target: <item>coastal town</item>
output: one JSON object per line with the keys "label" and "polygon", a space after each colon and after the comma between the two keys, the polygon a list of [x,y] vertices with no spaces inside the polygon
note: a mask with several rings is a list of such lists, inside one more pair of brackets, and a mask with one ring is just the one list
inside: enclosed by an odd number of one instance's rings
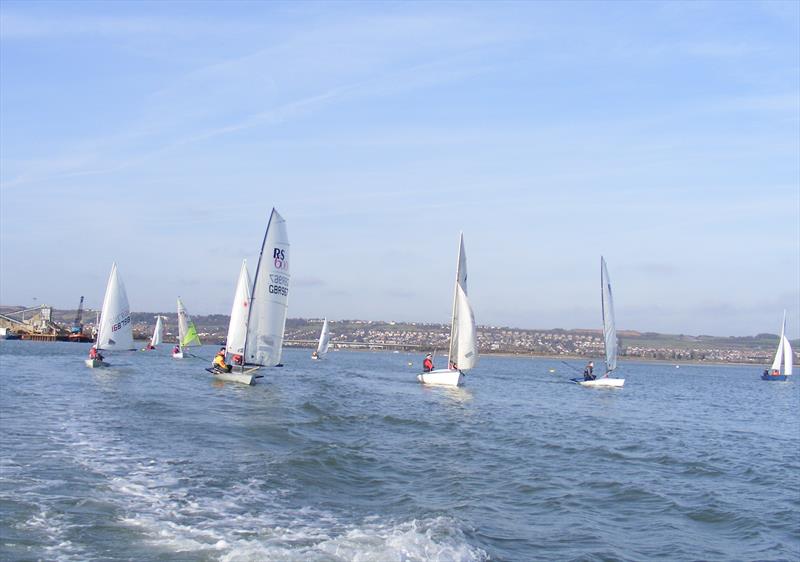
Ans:
{"label": "coastal town", "polygon": [[[618,332],[621,358],[683,362],[738,363],[761,364],[770,363],[773,353],[777,334],[760,334],[749,337],[728,337],[675,335],[622,330]],[[587,329],[531,329],[497,326],[477,326],[479,353],[550,357],[601,357],[603,353],[602,331]],[[450,335],[450,325],[431,323],[356,320],[329,320],[332,335],[331,344],[333,349],[424,352],[436,350],[446,350]],[[76,322],[77,310],[58,310],[45,305],[36,308],[0,307],[0,337],[18,338],[45,341],[90,341],[98,311],[84,310],[85,323]],[[290,319],[286,322],[285,347],[313,347],[316,343],[323,319]],[[177,322],[176,313],[133,313],[133,328],[135,339],[149,339],[157,316],[164,317],[166,326],[165,337],[167,341],[175,341]],[[229,320],[227,315],[193,315],[202,342],[216,344],[224,342]]]}

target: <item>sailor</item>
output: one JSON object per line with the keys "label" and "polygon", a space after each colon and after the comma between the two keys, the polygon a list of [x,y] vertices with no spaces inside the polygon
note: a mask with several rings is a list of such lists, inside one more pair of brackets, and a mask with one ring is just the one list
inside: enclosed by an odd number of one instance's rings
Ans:
{"label": "sailor", "polygon": [[432,354],[428,353],[425,358],[423,362],[423,371],[425,372],[429,372],[433,370],[434,366],[432,360]]}
{"label": "sailor", "polygon": [[215,357],[213,361],[213,367],[218,370],[224,372],[229,372],[232,370],[232,366],[225,363],[225,349],[226,348],[222,347]]}
{"label": "sailor", "polygon": [[172,351],[173,354],[177,354],[181,352],[180,346],[177,342],[176,344]]}
{"label": "sailor", "polygon": [[243,359],[242,355],[238,354],[233,354],[232,359],[233,364],[241,366],[242,364],[243,366]]}
{"label": "sailor", "polygon": [[89,358],[95,360],[102,361],[103,357],[99,351],[97,350],[96,346],[92,346],[90,349],[89,354]]}
{"label": "sailor", "polygon": [[593,373],[593,361],[590,361],[586,366],[583,374],[584,376],[584,380],[587,381],[595,380],[597,378],[596,377]]}

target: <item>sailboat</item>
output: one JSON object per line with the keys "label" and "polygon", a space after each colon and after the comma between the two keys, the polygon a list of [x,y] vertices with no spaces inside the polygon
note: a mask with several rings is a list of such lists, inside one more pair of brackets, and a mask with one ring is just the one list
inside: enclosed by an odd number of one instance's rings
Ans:
{"label": "sailboat", "polygon": [[322,359],[326,354],[328,350],[330,342],[330,334],[326,317],[323,323],[317,348],[312,354],[311,357],[314,360]]}
{"label": "sailboat", "polygon": [[289,264],[289,243],[285,219],[273,208],[267,226],[252,286],[249,286],[246,264],[241,269],[231,316],[226,352],[240,357],[241,364],[235,364],[229,373],[212,370],[216,378],[251,385],[261,376],[256,374],[261,367],[280,366],[287,311],[290,275]]}
{"label": "sailboat", "polygon": [[145,351],[150,350],[156,349],[156,347],[162,343],[163,339],[163,322],[161,316],[156,316],[156,322],[153,334],[149,342],[148,346],[144,349]]}
{"label": "sailboat", "polygon": [[[124,285],[118,273],[116,263],[113,263],[106,289],[98,326],[97,338],[93,346],[98,353],[102,351],[134,350],[130,309]],[[94,357],[85,360],[86,366],[91,368],[104,367],[110,365],[101,358]]]}
{"label": "sailboat", "polygon": [[464,372],[473,368],[477,365],[478,356],[476,330],[474,315],[467,296],[467,269],[463,238],[463,232],[459,238],[459,244],[451,324],[450,344],[448,354],[448,369],[437,369],[427,372],[420,373],[417,377],[419,381],[426,384],[456,386],[462,385],[464,381]]}
{"label": "sailboat", "polygon": [[[787,377],[792,375],[793,365],[793,354],[789,339],[785,336],[786,314],[784,310],[783,321],[777,350],[773,361],[769,371],[765,371],[762,375],[762,380],[783,381],[787,380]],[[781,373],[781,365],[783,362],[783,373]]]}
{"label": "sailboat", "polygon": [[606,369],[604,375],[593,380],[571,379],[582,386],[597,387],[623,387],[625,379],[613,378],[608,376],[616,369],[618,346],[615,323],[612,292],[605,259],[601,255],[601,298]]}
{"label": "sailboat", "polygon": [[176,359],[182,359],[184,356],[184,349],[190,347],[194,347],[202,345],[200,340],[194,323],[189,316],[179,296],[177,302],[178,336],[178,340],[177,345],[178,351],[173,350],[172,357]]}

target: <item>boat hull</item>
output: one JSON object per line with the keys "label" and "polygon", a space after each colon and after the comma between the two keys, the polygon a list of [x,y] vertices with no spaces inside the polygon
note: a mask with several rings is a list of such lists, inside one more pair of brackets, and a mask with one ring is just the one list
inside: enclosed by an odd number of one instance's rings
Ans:
{"label": "boat hull", "polygon": [[184,354],[181,352],[177,352],[179,353],[172,353],[172,358],[175,359],[182,359],[184,358]]}
{"label": "boat hull", "polygon": [[85,365],[90,368],[102,368],[107,367],[110,365],[109,364],[101,360],[95,359],[86,359],[85,361]]}
{"label": "boat hull", "polygon": [[762,380],[773,381],[786,381],[787,379],[787,375],[766,375],[762,374],[761,377]]}
{"label": "boat hull", "polygon": [[464,382],[464,374],[459,370],[439,369],[428,372],[424,372],[417,375],[417,378],[419,382],[430,385],[453,386],[461,386]]}
{"label": "boat hull", "polygon": [[243,371],[238,371],[224,372],[211,368],[207,371],[211,372],[215,379],[218,380],[228,382],[233,382],[248,385],[254,385],[257,378],[261,378],[261,375],[256,374],[258,370],[257,368]]}
{"label": "boat hull", "polygon": [[609,388],[619,388],[623,387],[625,379],[601,377],[594,380],[572,379],[578,384],[586,387]]}

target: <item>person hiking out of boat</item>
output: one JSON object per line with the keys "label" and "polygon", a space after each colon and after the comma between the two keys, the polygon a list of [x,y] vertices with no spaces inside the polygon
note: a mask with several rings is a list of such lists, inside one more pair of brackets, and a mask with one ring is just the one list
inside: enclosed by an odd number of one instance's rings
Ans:
{"label": "person hiking out of boat", "polygon": [[597,378],[596,377],[593,373],[593,363],[591,360],[586,366],[583,374],[584,376],[584,380],[587,381],[594,380]]}
{"label": "person hiking out of boat", "polygon": [[212,363],[214,368],[224,372],[229,372],[233,369],[231,365],[226,364],[225,359],[225,349],[223,346],[216,355]]}
{"label": "person hiking out of boat", "polygon": [[769,376],[769,370],[767,369],[765,369],[763,373],[763,376]]}
{"label": "person hiking out of boat", "polygon": [[95,346],[91,346],[89,353],[89,358],[95,360],[102,361],[103,357],[100,352],[99,352]]}
{"label": "person hiking out of boat", "polygon": [[423,362],[423,371],[425,372],[429,372],[433,370],[434,368],[432,360],[432,354],[428,353],[430,354],[427,354]]}

